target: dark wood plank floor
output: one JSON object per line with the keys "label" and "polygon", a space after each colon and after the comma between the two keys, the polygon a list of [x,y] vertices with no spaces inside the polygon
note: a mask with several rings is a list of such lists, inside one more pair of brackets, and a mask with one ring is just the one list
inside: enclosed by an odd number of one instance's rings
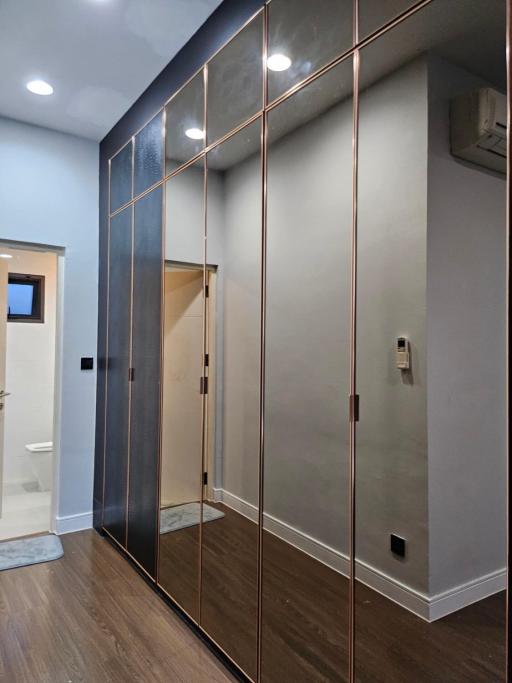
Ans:
{"label": "dark wood plank floor", "polygon": [[225,514],[225,518],[203,524],[202,589],[201,624],[206,630],[240,666],[249,677],[255,679],[257,670],[258,554],[258,526],[226,506],[217,505]]}
{"label": "dark wood plank floor", "polygon": [[[362,584],[358,584],[356,591],[356,679],[358,683],[505,683],[505,595],[498,594],[430,625]],[[267,683],[343,683],[347,682],[348,583],[345,578],[271,534],[264,533],[262,663],[262,682]],[[218,505],[226,514],[225,518],[204,524],[203,583],[203,623],[225,650],[243,664],[249,674],[254,663],[256,615],[255,599],[257,582],[256,525],[225,506]],[[197,558],[197,531],[184,529],[178,532],[175,540],[167,539],[166,566],[170,572],[174,566],[172,581],[184,597],[191,576],[177,574],[177,567],[190,567]]]}
{"label": "dark wood plank floor", "polygon": [[199,619],[199,525],[160,535],[158,578],[159,584],[179,605],[196,623]]}
{"label": "dark wood plank floor", "polygon": [[[91,530],[62,537],[66,555],[58,561],[0,573],[0,680],[9,683],[118,683],[137,682],[222,683],[236,680],[110,544]],[[357,612],[356,680],[361,683],[504,683],[505,618],[504,594],[498,594],[430,625],[360,584],[356,590]],[[347,678],[347,580],[270,534],[264,534],[263,656],[262,679],[267,683],[345,682]],[[204,584],[222,595],[206,597],[202,609],[221,646],[232,647],[245,662],[254,662],[255,525],[229,510],[223,519],[209,523],[204,555],[208,566],[203,568]],[[244,616],[237,613],[247,599],[249,608]],[[179,552],[186,553],[187,544],[181,544]]]}
{"label": "dark wood plank floor", "polygon": [[236,681],[210,651],[145,582],[125,559],[103,538],[93,530],[62,536],[65,553],[64,557],[53,562],[0,572],[0,682],[5,683],[226,683]]}

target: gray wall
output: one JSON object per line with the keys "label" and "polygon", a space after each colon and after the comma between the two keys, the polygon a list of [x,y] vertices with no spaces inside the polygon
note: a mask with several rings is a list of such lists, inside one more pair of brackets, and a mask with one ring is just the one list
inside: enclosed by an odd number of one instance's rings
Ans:
{"label": "gray wall", "polygon": [[428,253],[428,390],[430,591],[434,594],[505,567],[506,532],[505,365],[505,342],[506,190],[505,177],[455,159],[449,152],[449,98],[484,84],[468,72],[434,58],[429,65]]}
{"label": "gray wall", "polygon": [[261,171],[259,155],[239,164],[224,174],[224,192],[225,204],[223,242],[224,247],[223,292],[223,346],[219,346],[218,358],[222,354],[223,374],[219,373],[219,383],[224,391],[219,397],[222,402],[222,450],[220,454],[222,463],[222,487],[254,505],[258,504],[259,478],[259,404],[260,352],[260,298],[261,276],[260,265],[261,243]]}
{"label": "gray wall", "polygon": [[[417,589],[426,591],[428,580],[426,377],[426,265],[428,107],[427,102],[427,70],[425,60],[419,59],[372,86],[362,97],[360,102],[357,339],[357,385],[361,400],[361,415],[357,430],[356,511],[357,531],[356,552],[359,559]],[[412,348],[412,372],[404,375],[395,366],[394,350],[396,338],[401,335],[409,337]],[[396,533],[409,541],[406,560],[397,559],[389,551],[389,533]]]}
{"label": "gray wall", "polygon": [[[456,161],[449,153],[447,98],[459,87],[475,84],[474,79],[447,64],[420,58],[372,86],[361,98],[360,119],[357,372],[362,414],[357,429],[356,510],[358,559],[418,591],[433,594],[500,568],[504,561],[504,406],[503,401],[504,179]],[[268,213],[265,495],[265,513],[346,554],[348,546],[348,434],[352,102],[346,101],[275,143],[269,151]],[[210,173],[208,261],[219,265],[217,305],[217,485],[253,505],[257,503],[258,408],[259,158],[251,158],[226,173]],[[413,372],[403,374],[395,366],[395,339],[402,334],[411,339]],[[407,558],[401,561],[389,551],[390,532],[407,538]],[[493,407],[482,420],[482,404]]]}
{"label": "gray wall", "polygon": [[[264,496],[265,513],[345,553],[348,548],[348,519],[349,501],[348,478],[349,444],[348,411],[350,346],[350,269],[352,210],[352,103],[351,98],[271,146],[268,155],[267,297]],[[293,100],[283,106],[297,107]]]}
{"label": "gray wall", "polygon": [[92,502],[96,381],[94,372],[80,372],[80,356],[95,356],[97,329],[98,236],[98,144],[80,138],[9,120],[0,118],[0,239],[44,244],[64,248],[65,264],[64,271],[59,273],[63,287],[61,304],[63,317],[62,338],[57,340],[57,372],[62,378],[61,404],[57,407],[60,414],[60,432],[54,435],[57,452],[60,456],[60,493],[57,510],[58,518],[84,514],[84,521],[89,525]]}
{"label": "gray wall", "polygon": [[[266,423],[265,434],[265,513],[346,554],[348,547],[348,406],[349,380],[352,108],[349,100],[274,144],[269,151],[268,206]],[[358,434],[358,558],[418,588],[427,588],[427,487],[425,353],[427,134],[427,78],[425,62],[417,62],[375,86],[362,100],[361,117],[360,255],[359,380],[364,399]],[[237,209],[226,212],[225,283],[231,267],[243,274],[252,240],[230,244],[232,237],[245,228],[240,207],[246,207],[245,223],[260,218],[249,196],[256,202],[259,162],[256,158],[229,172],[228,205]],[[257,472],[250,450],[224,452],[224,489],[254,504],[256,489],[249,498],[244,494],[251,486],[241,475]],[[414,343],[414,384],[401,384],[399,372],[393,369],[393,341],[398,334],[409,334]],[[403,533],[410,541],[411,554],[407,563],[397,563],[389,553],[389,532]],[[244,311],[232,300],[234,319],[244,320]],[[408,155],[394,142],[405,133]],[[245,421],[258,423],[256,403]],[[240,266],[230,265],[231,259],[240,260]],[[240,332],[233,328],[233,343]],[[232,358],[225,347],[225,361]],[[224,436],[229,424],[224,418]],[[235,218],[232,228],[228,216]]]}

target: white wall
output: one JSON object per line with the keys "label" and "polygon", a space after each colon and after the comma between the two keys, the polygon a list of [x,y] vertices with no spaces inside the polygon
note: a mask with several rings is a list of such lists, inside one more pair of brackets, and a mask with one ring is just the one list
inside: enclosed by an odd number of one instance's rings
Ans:
{"label": "white wall", "polygon": [[64,249],[64,258],[59,267],[62,286],[59,312],[62,317],[62,337],[57,339],[57,372],[62,382],[58,411],[61,431],[55,435],[56,456],[60,461],[59,499],[57,503],[57,514],[59,518],[77,515],[75,525],[91,523],[94,453],[96,373],[80,371],[80,356],[96,356],[98,255],[98,145],[90,141],[5,119],[0,119],[0,239],[33,243],[42,243]]}
{"label": "white wall", "polygon": [[200,500],[200,474],[202,465],[202,398],[198,391],[198,380],[202,371],[203,317],[203,274],[201,270],[166,271],[164,281],[164,343],[163,378],[161,497],[161,506],[175,505]]}
{"label": "white wall", "polygon": [[506,405],[505,401],[506,265],[506,177],[453,158],[449,148],[449,98],[487,84],[471,74],[445,61],[430,59],[429,66],[428,252],[428,411],[429,473],[430,592],[435,594],[503,569],[506,564]]}
{"label": "white wall", "polygon": [[4,472],[4,484],[26,482],[35,480],[25,448],[26,444],[53,440],[56,312],[56,292],[57,256],[53,253],[21,250],[5,250],[14,257],[8,261],[9,272],[44,276],[44,323],[7,322],[6,339],[6,390],[11,394],[5,402],[5,423],[3,456]]}

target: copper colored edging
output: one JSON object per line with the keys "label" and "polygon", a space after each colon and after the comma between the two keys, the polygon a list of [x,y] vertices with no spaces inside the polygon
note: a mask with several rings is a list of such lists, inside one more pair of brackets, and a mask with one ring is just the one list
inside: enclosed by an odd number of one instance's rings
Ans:
{"label": "copper colored edging", "polygon": [[[163,434],[163,385],[164,367],[165,315],[165,274],[166,228],[166,190],[165,185],[162,185],[162,204],[161,227],[161,288],[160,311],[160,364],[159,387],[159,418],[157,481],[156,537],[155,568],[155,578],[157,585],[159,581],[160,553],[161,476],[162,466]],[[165,169],[166,130],[166,124],[167,112],[164,107],[162,118],[163,128],[162,135],[163,161]]]}
{"label": "copper colored edging", "polygon": [[507,82],[507,164],[506,233],[507,246],[506,271],[506,280],[507,284],[506,299],[506,401],[507,427],[506,432],[507,474],[506,479],[507,483],[506,500],[507,513],[506,518],[506,548],[507,570],[506,609],[506,644],[505,653],[507,682],[512,680],[512,664],[509,652],[510,642],[512,635],[511,602],[510,597],[511,583],[510,564],[512,544],[511,531],[512,533],[511,522],[510,488],[512,484],[512,430],[512,376],[511,372],[512,336],[511,324],[512,316],[512,276],[511,272],[512,252],[512,163],[511,159],[512,147],[511,125],[512,121],[512,65],[511,61],[512,37],[512,0],[507,0],[506,54]]}
{"label": "copper colored edging", "polygon": [[[203,517],[204,495],[205,488],[204,483],[205,460],[206,462],[205,451],[208,443],[207,432],[208,426],[207,422],[208,394],[203,390],[201,397],[201,463],[199,487],[200,497],[200,503],[198,569],[198,618],[200,626],[202,619],[202,571],[203,549]],[[205,383],[204,377],[206,376],[205,357],[207,351],[207,308],[206,285],[207,272],[206,268],[207,260],[207,226],[208,214],[207,210],[208,196],[208,169],[207,154],[203,155],[203,239],[202,252],[203,256],[202,267],[202,334],[201,381],[203,388]],[[205,134],[205,143],[207,143],[208,99],[208,65],[204,69],[204,99],[203,122]]]}
{"label": "copper colored edging", "polygon": [[[110,292],[110,236],[111,218],[107,217],[107,271],[106,278],[107,280],[105,322],[105,368],[104,411],[103,446],[103,464],[102,497],[101,526],[104,525],[105,496],[106,449],[107,439],[106,440],[107,428],[108,384],[109,358],[109,314]],[[111,162],[109,159],[108,164],[108,186],[107,191],[108,195],[107,202],[110,211],[110,193]]]}
{"label": "copper colored edging", "polygon": [[[257,680],[261,682],[262,636],[263,535],[264,475],[266,302],[268,131],[268,112],[275,108],[349,58],[353,56],[352,212],[351,336],[350,347],[350,395],[355,396],[357,392],[356,361],[357,259],[359,95],[360,51],[428,6],[433,0],[421,0],[380,28],[359,41],[359,0],[353,1],[353,44],[351,49],[340,55],[279,96],[272,103],[268,102],[268,70],[264,68],[263,89],[263,108],[219,139],[210,144],[205,137],[205,148],[166,176],[164,134],[164,177],[138,196],[134,196],[134,171],[135,137],[160,111],[164,110],[164,132],[166,106],[203,70],[205,80],[204,103],[204,130],[207,135],[208,65],[236,36],[263,12],[263,65],[268,51],[268,2],[257,12],[196,71],[132,137],[132,199],[114,212],[109,211],[110,218],[132,205],[132,243],[133,245],[134,203],[159,186],[163,186],[162,238],[163,242],[162,267],[162,336],[164,323],[166,202],[165,182],[203,159],[204,185],[203,306],[203,359],[207,349],[207,303],[205,297],[207,254],[208,153],[225,142],[261,117],[261,192],[262,204],[260,332],[259,481],[257,673]],[[512,277],[510,265],[512,258],[512,138],[510,131],[512,116],[512,69],[510,52],[512,41],[512,0],[507,0],[507,73],[508,95],[507,178],[507,413],[508,488],[507,493],[507,569],[511,558],[510,496],[512,449],[512,379],[509,359],[512,349],[510,322],[512,318]],[[352,418],[349,425],[350,444],[349,501],[349,546],[350,568],[349,603],[349,682],[355,683],[355,629],[356,623],[355,600],[356,518],[356,424]],[[203,395],[201,422],[201,507],[199,537],[199,622],[192,620],[198,630],[240,671],[239,666],[231,658],[200,625],[202,596],[202,552],[204,487],[202,482],[207,446],[207,395]],[[107,311],[106,340],[105,415],[103,461],[103,515],[104,509],[108,381],[108,332],[110,267],[110,224],[109,220],[107,251]],[[511,608],[509,590],[507,590],[507,644],[506,649],[507,681],[512,679],[509,649],[511,621],[509,613]],[[159,482],[157,520],[160,510],[160,482],[162,462],[162,437],[160,433]],[[108,535],[136,565],[149,575],[120,543],[105,530]],[[185,610],[158,583],[158,587],[178,609],[186,614]],[[129,455],[128,452],[126,532],[128,536]],[[127,140],[109,160],[109,193],[110,189],[110,162],[131,140]],[[160,403],[160,423],[162,422],[163,388],[162,383]],[[158,578],[160,549],[158,539],[156,574]],[[131,316],[133,312],[133,251],[132,247],[132,289]],[[164,348],[162,340],[161,365],[163,370]],[[131,386],[129,392],[129,411],[131,411]],[[130,362],[131,366],[132,341],[130,337]]]}
{"label": "copper colored edging", "polygon": [[[365,47],[428,5],[435,0],[423,0],[392,20],[387,24],[367,37],[357,45],[344,52],[310,75],[283,93],[271,103],[266,105],[221,138],[210,144],[203,150],[169,174],[165,175],[165,167],[164,172],[165,177],[137,196],[132,195],[132,199],[110,215],[115,215],[131,203],[136,201],[174,175],[182,171],[189,165],[197,161],[209,151],[220,144],[260,116],[264,110],[269,110],[274,108],[338,65],[338,64],[352,56],[356,48]],[[213,58],[217,54],[253,20],[260,14],[260,10],[211,57],[202,68],[206,68]],[[165,108],[165,104],[141,126],[133,135],[132,139]],[[196,76],[201,72],[200,68],[166,103],[166,104]],[[128,144],[124,143],[110,159]],[[268,28],[264,33],[268,35]],[[207,96],[205,92],[205,101]]]}
{"label": "copper colored edging", "polygon": [[[130,488],[131,441],[131,424],[132,402],[132,382],[128,380],[127,375],[128,389],[128,427],[127,450],[126,496],[125,543],[126,548],[128,549],[129,508]],[[130,305],[129,359],[129,373],[131,373],[131,369],[133,365],[133,318],[134,274],[134,254],[135,242],[134,238],[135,228],[135,204],[132,204],[131,211],[131,262]]]}
{"label": "copper colored edging", "polygon": [[[268,68],[263,68],[263,96],[262,100],[264,112],[261,120],[260,139],[261,188],[261,227],[260,278],[260,362],[259,393],[259,460],[258,515],[257,584],[258,588],[257,603],[257,641],[256,664],[256,680],[260,683],[262,678],[262,633],[263,617],[262,613],[263,593],[263,538],[264,474],[265,396],[265,363],[266,341],[266,284],[267,220],[267,174],[268,124],[266,111],[268,100]],[[266,65],[268,53],[268,5],[265,5],[263,19],[263,64]]]}
{"label": "copper colored edging", "polygon": [[[350,351],[350,404],[352,407],[357,391],[356,378],[357,286],[357,240],[358,158],[359,120],[359,51],[355,50],[353,61],[353,123],[352,146],[352,227],[351,264],[351,328]],[[348,646],[349,656],[349,682],[355,681],[355,564],[356,538],[356,425],[354,413],[351,409],[349,429],[349,557],[350,566],[349,595],[349,642]]]}

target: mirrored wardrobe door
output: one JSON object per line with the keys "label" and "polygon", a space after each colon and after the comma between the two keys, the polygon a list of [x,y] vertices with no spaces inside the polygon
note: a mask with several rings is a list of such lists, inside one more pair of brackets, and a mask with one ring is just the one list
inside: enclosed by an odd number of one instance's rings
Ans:
{"label": "mirrored wardrobe door", "polygon": [[412,8],[420,0],[358,0],[359,15],[358,22],[359,42],[380,29],[389,22],[395,19],[401,14]]}
{"label": "mirrored wardrobe door", "polygon": [[505,0],[435,0],[361,50],[358,185],[357,390],[360,396],[360,420],[357,427],[355,514],[356,525],[355,666],[357,683],[468,683],[505,683],[506,543],[507,494],[505,385],[506,279],[506,137]]}
{"label": "mirrored wardrobe door", "polygon": [[353,43],[353,0],[272,0],[268,6],[268,52],[267,61],[268,83],[268,100],[272,102],[291,88],[350,49]]}
{"label": "mirrored wardrobe door", "polygon": [[165,173],[168,174],[174,171],[202,151],[205,143],[204,105],[204,70],[202,70],[174,96],[165,108],[166,134],[165,165]]}
{"label": "mirrored wardrobe door", "polygon": [[158,583],[195,621],[199,619],[200,512],[201,507],[203,398],[200,392],[200,381],[203,371],[203,318],[204,312],[203,289],[204,209],[204,160],[200,160],[167,181],[165,185],[166,202],[163,341],[161,470],[160,475],[160,530]]}
{"label": "mirrored wardrobe door", "polygon": [[262,194],[261,121],[257,120],[208,153],[207,230],[208,300],[208,435],[206,440],[205,465],[207,475],[203,505],[201,625],[249,677],[255,680],[257,669],[259,470],[260,430],[260,382]]}
{"label": "mirrored wardrobe door", "polygon": [[346,60],[268,113],[268,140],[265,369],[262,612],[262,645],[261,680],[268,683],[281,680],[348,682],[349,552],[349,422],[351,306],[353,74],[352,59]]}
{"label": "mirrored wardrobe door", "polygon": [[207,69],[207,141],[209,145],[218,140],[259,112],[263,106],[263,12],[261,12],[233,38],[209,63]]}

